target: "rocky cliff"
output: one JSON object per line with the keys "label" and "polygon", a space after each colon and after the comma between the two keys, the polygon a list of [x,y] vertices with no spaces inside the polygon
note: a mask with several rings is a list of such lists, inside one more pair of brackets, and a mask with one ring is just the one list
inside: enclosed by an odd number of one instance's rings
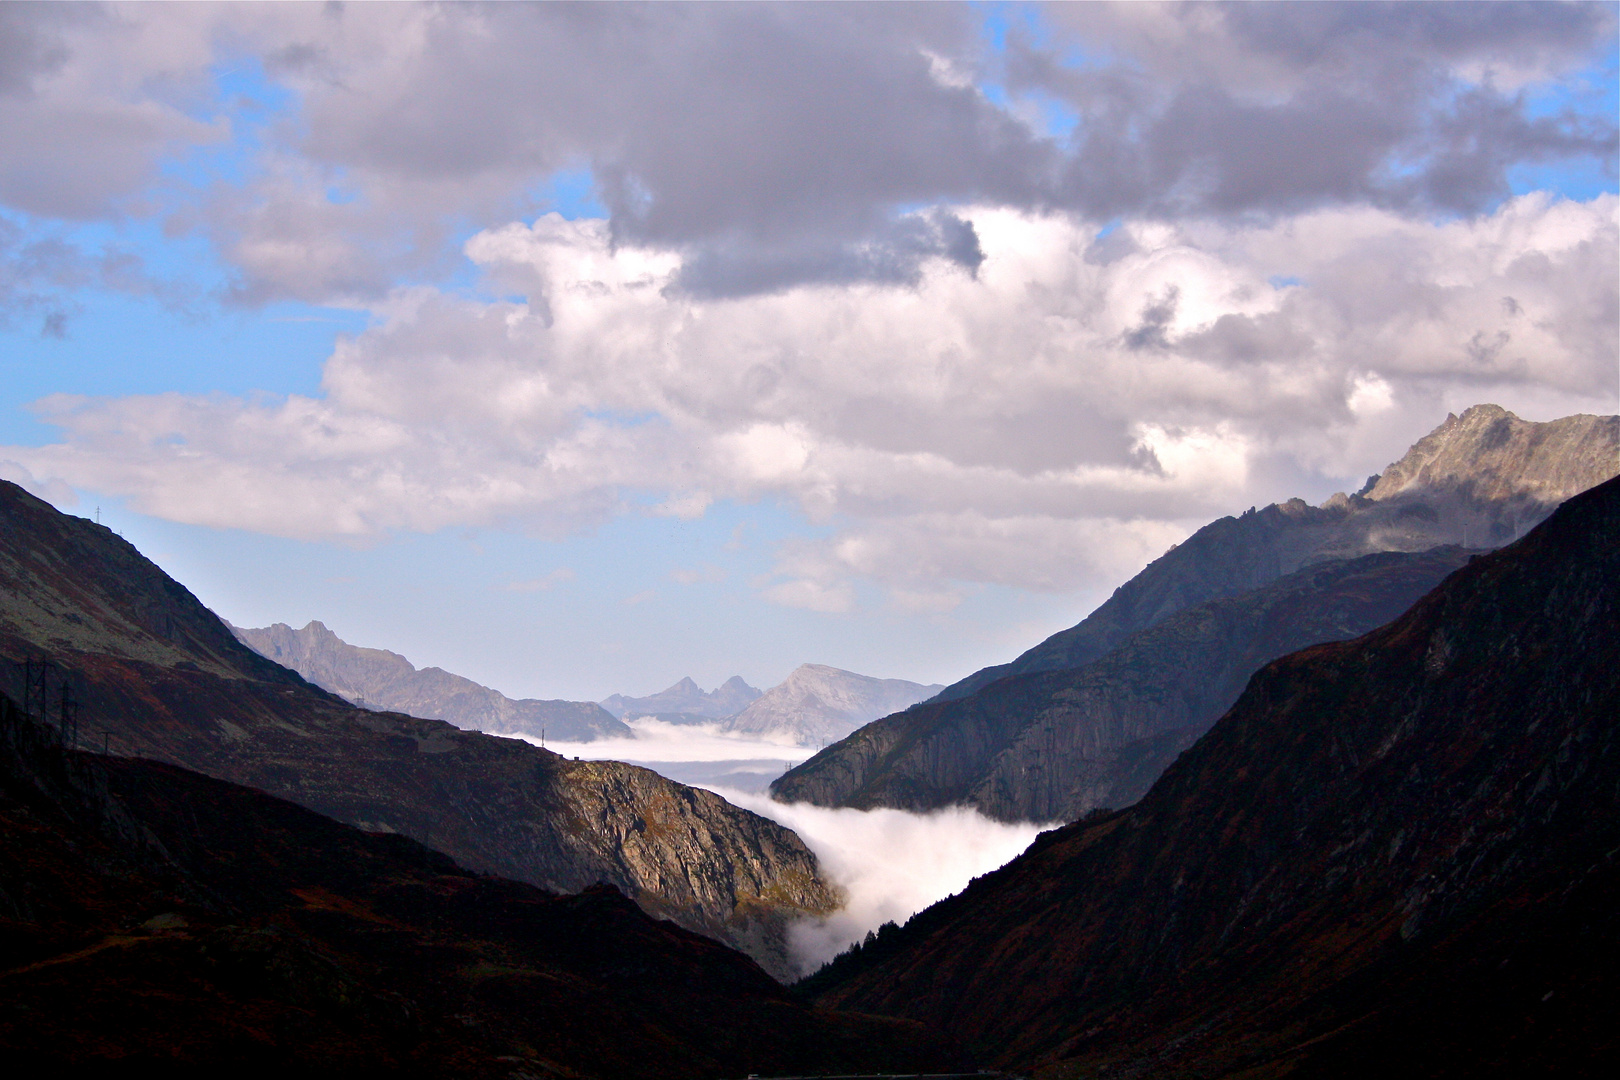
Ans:
{"label": "rocky cliff", "polygon": [[806,746],[842,738],[863,724],[921,701],[943,689],[938,684],[928,686],[898,679],[877,679],[824,665],[806,664],[797,668],[780,684],[765,693],[724,724],[725,730],[777,739],[785,739]]}
{"label": "rocky cliff", "polygon": [[[1079,625],[1051,637],[1009,665],[984,670],[907,712],[884,718],[812,758],[773,784],[776,797],[831,805],[933,807],[965,799],[1002,818],[1039,811],[1038,821],[1133,799],[1232,700],[1246,676],[1267,659],[1312,642],[1356,636],[1389,619],[1433,581],[1389,569],[1384,592],[1378,573],[1347,580],[1345,588],[1372,590],[1359,598],[1328,589],[1258,593],[1291,573],[1308,583],[1319,569],[1376,552],[1420,553],[1446,543],[1498,547],[1546,516],[1558,501],[1620,472],[1620,417],[1575,416],[1543,424],[1525,422],[1495,406],[1477,406],[1441,425],[1356,496],[1335,496],[1319,508],[1297,500],[1213,522],[1146,568]],[[1232,638],[1217,630],[1201,638],[1189,625],[1217,626],[1246,610],[1247,629]],[[1218,679],[1221,692],[1208,694],[1204,676]],[[1183,639],[1201,641],[1200,652],[1181,647]]]}
{"label": "rocky cliff", "polygon": [[517,734],[580,742],[604,737],[633,735],[630,729],[595,703],[530,699],[513,700],[495,690],[436,667],[418,669],[403,656],[386,650],[358,647],[345,642],[323,624],[314,620],[298,631],[281,622],[265,628],[242,628],[225,623],[239,640],[262,655],[301,674],[308,681],[359,706],[378,711],[394,711],[421,718],[445,720],[461,728],[495,734]]}
{"label": "rocky cliff", "polygon": [[999,1062],[1034,1068],[1045,1078],[1605,1076],[1620,1052],[1620,862],[1620,479],[1570,500],[1521,542],[1470,562],[1393,623],[1353,642],[1318,645],[1270,664],[1255,676],[1235,706],[1132,807],[1046,833],[1022,856],[826,970],[808,986],[822,1001],[942,1025]]}
{"label": "rocky cliff", "polygon": [[277,798],[158,762],[64,752],[50,731],[21,717],[0,697],[0,1051],[56,1075],[268,1076],[597,1077],[686,1078],[940,1068],[952,1063],[915,1025],[807,1009],[740,953],[642,913],[610,885],[568,896],[465,870],[441,854],[399,836],[367,834]]}
{"label": "rocky cliff", "polygon": [[1449,547],[1418,554],[1388,553],[1324,562],[1247,593],[1194,606],[1126,639],[1119,647],[1083,668],[1010,676],[963,700],[927,703],[869,726],[836,751],[818,755],[776,781],[771,790],[779,800],[866,808],[885,806],[921,810],[968,804],[999,820],[1072,821],[1094,808],[1128,806],[1237,699],[1252,673],[1267,662],[1311,644],[1356,637],[1398,616],[1471,556],[1461,548]]}
{"label": "rocky cliff", "polygon": [[839,902],[807,849],[793,832],[703,792],[622,763],[570,761],[518,740],[467,732],[440,721],[358,709],[242,645],[212,612],[109,529],[59,512],[10,483],[0,483],[0,660],[0,689],[22,698],[20,660],[50,659],[81,703],[83,729],[118,752],[166,761],[275,794],[364,829],[414,836],[466,866],[565,892],[603,881],[616,884],[646,909],[743,947],[775,973],[786,974],[784,924],[807,912],[826,912]]}
{"label": "rocky cliff", "polygon": [[651,717],[681,723],[699,723],[726,718],[735,715],[761,696],[761,691],[751,686],[739,676],[733,676],[713,691],[705,692],[688,676],[660,693],[643,697],[628,697],[616,694],[602,701],[601,706],[616,718]]}

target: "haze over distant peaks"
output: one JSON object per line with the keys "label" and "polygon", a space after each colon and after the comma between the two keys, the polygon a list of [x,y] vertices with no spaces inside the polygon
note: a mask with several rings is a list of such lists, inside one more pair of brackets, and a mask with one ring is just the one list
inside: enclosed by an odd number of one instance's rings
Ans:
{"label": "haze over distant peaks", "polygon": [[722,719],[735,715],[761,696],[762,691],[750,685],[739,676],[733,676],[714,691],[705,692],[688,675],[662,692],[644,697],[630,697],[620,694],[614,694],[600,703],[602,708],[617,718],[649,716],[678,723],[694,723]]}
{"label": "haze over distant peaks", "polygon": [[925,685],[899,679],[878,679],[823,665],[805,664],[724,724],[727,731],[780,738],[787,735],[802,745],[840,739],[872,720],[906,708],[942,690],[941,684]]}
{"label": "haze over distant peaks", "polygon": [[239,640],[263,656],[292,669],[316,685],[359,706],[378,711],[395,711],[426,719],[445,720],[461,728],[496,734],[521,734],[564,741],[588,741],[602,737],[631,735],[629,729],[594,703],[531,699],[513,700],[495,690],[436,667],[417,669],[403,656],[387,650],[359,647],[345,642],[318,620],[297,631],[282,623],[255,630],[226,624]]}

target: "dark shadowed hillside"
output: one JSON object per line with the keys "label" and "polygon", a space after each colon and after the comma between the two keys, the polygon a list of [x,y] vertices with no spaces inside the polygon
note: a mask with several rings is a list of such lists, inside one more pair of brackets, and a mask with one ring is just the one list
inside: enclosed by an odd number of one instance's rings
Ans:
{"label": "dark shadowed hillside", "polygon": [[1620,472],[1620,417],[1573,416],[1547,423],[1528,423],[1495,406],[1477,406],[1439,426],[1357,496],[1336,496],[1319,508],[1296,500],[1216,521],[1147,567],[1079,625],[1053,636],[1008,665],[982,670],[925,703],[869,725],[785,775],[771,787],[776,798],[834,806],[932,808],[964,801],[1002,818],[1069,819],[1091,807],[1127,805],[1233,700],[1250,673],[1266,661],[1308,644],[1354,637],[1392,618],[1456,564],[1417,558],[1404,570],[1376,561],[1335,584],[1351,561],[1375,552],[1421,553],[1442,545],[1490,549],[1520,536],[1564,499]]}
{"label": "dark shadowed hillside", "polygon": [[49,732],[0,700],[0,1050],[28,1067],[174,1076],[689,1077],[938,1067],[951,1062],[915,1025],[823,1012],[796,1003],[751,960],[717,943],[647,916],[609,885],[568,896],[463,870],[446,857],[399,836],[367,834],[276,798],[164,764],[63,753]]}
{"label": "dark shadowed hillside", "polygon": [[[776,973],[788,974],[783,927],[795,916],[833,909],[838,898],[820,875],[813,855],[791,831],[705,792],[673,783],[647,770],[617,763],[571,761],[523,742],[463,731],[447,723],[356,708],[247,648],[185,589],[105,527],[59,512],[12,484],[0,482],[0,661],[48,658],[66,672],[87,726],[119,752],[156,758],[270,792],[367,830],[407,834],[453,856],[463,865],[565,892],[607,880],[649,910],[738,945]],[[19,668],[0,662],[0,687],[21,698]]]}
{"label": "dark shadowed hillside", "polygon": [[[953,702],[931,702],[871,724],[833,752],[820,755],[777,780],[772,791],[779,799],[861,807],[888,806],[919,810],[964,803],[1002,821],[1072,821],[1093,808],[1128,806],[1237,699],[1252,673],[1266,662],[1308,645],[1358,636],[1395,618],[1470,557],[1463,549],[1450,547],[1419,554],[1385,553],[1318,564],[1254,591],[1194,606],[1134,635],[1104,657],[1080,668],[1007,677],[985,691]],[[865,768],[860,786],[849,787],[845,769],[858,750]]]}
{"label": "dark shadowed hillside", "polygon": [[1035,1065],[1048,1077],[1492,1077],[1609,1075],[1620,1046],[1620,638],[1620,479],[1572,499],[1520,543],[1472,561],[1393,623],[1353,642],[1317,645],[1262,668],[1232,709],[1131,808],[1044,834],[1025,855],[916,917],[868,958],[853,957],[818,978],[819,1001],[937,1023],[1004,1063]]}

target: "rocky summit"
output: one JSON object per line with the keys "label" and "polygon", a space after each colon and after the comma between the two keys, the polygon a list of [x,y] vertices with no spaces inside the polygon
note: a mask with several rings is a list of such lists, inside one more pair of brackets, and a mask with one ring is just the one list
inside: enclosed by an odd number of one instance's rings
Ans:
{"label": "rocky summit", "polygon": [[[1355,495],[1336,495],[1318,508],[1297,499],[1213,522],[1148,566],[1081,623],[1040,643],[1010,664],[983,670],[908,711],[880,719],[790,771],[771,786],[776,798],[833,806],[929,808],[964,802],[1005,819],[1067,820],[1097,806],[1126,806],[1233,701],[1251,672],[1270,659],[1315,642],[1355,637],[1388,620],[1457,565],[1462,551],[1494,548],[1523,534],[1563,500],[1620,472],[1620,417],[1574,416],[1546,423],[1526,422],[1495,406],[1481,405],[1448,419]],[[1382,552],[1405,558],[1362,560]]]}
{"label": "rocky summit", "polygon": [[804,664],[724,724],[725,730],[808,745],[843,738],[861,725],[930,697],[943,688],[938,685],[924,685],[900,679],[879,679],[823,665]]}
{"label": "rocky summit", "polygon": [[1620,1047],[1620,719],[1620,479],[1569,500],[1519,543],[1473,559],[1396,621],[1355,641],[1314,646],[1263,667],[1233,707],[1134,806],[1047,832],[1020,858],[836,961],[804,986],[823,1003],[930,1022],[955,1033],[985,1058],[1047,1078],[1295,1077],[1299,1078],[1608,1076]]}
{"label": "rocky summit", "polygon": [[601,706],[612,715],[619,718],[650,717],[676,723],[704,723],[732,716],[760,697],[762,692],[738,676],[733,676],[713,691],[704,691],[688,676],[661,692],[643,697],[627,697],[618,693],[602,701]]}
{"label": "rocky summit", "polygon": [[213,613],[111,530],[61,513],[13,484],[0,483],[0,683],[19,702],[30,694],[24,671],[49,661],[47,696],[66,690],[79,704],[81,740],[99,742],[117,753],[168,762],[280,796],[368,831],[412,836],[468,867],[568,893],[604,881],[619,887],[646,910],[739,946],[780,977],[794,973],[786,955],[785,928],[797,916],[830,912],[840,901],[795,833],[706,792],[671,782],[650,771],[619,763],[571,761],[524,742],[461,730],[446,722],[358,708],[244,646]]}
{"label": "rocky summit", "polygon": [[510,699],[498,691],[436,667],[418,669],[403,656],[391,651],[350,645],[317,620],[297,630],[280,623],[264,628],[242,628],[225,623],[239,640],[262,655],[299,673],[308,681],[359,706],[377,711],[394,711],[421,718],[445,720],[461,728],[489,733],[582,742],[612,736],[630,737],[631,730],[596,703],[558,700]]}

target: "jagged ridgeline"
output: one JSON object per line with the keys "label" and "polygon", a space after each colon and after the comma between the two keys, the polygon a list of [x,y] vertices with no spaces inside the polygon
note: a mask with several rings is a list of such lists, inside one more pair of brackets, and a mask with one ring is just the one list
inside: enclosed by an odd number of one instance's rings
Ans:
{"label": "jagged ridgeline", "polygon": [[1019,858],[845,956],[804,987],[824,1004],[919,1020],[954,1032],[983,1060],[1058,1080],[1100,1077],[1499,1078],[1608,1076],[1620,1049],[1620,545],[1620,479],[1571,499],[1519,543],[1472,559],[1396,621],[1354,641],[1316,645],[1264,666],[1232,708],[1133,805],[1045,833]]}
{"label": "jagged ridgeline", "polygon": [[777,799],[838,806],[926,809],[965,803],[1001,820],[1073,820],[1093,808],[1127,806],[1238,697],[1250,675],[1267,661],[1313,643],[1354,638],[1394,618],[1478,550],[1496,548],[1521,536],[1566,499],[1620,473],[1620,418],[1579,415],[1545,423],[1527,422],[1496,406],[1480,405],[1448,419],[1355,495],[1336,495],[1318,508],[1296,499],[1211,523],[1151,564],[1078,625],[1053,636],[1006,665],[983,669],[918,706],[873,722],[784,775],[770,789]]}
{"label": "jagged ridgeline", "polygon": [[785,926],[799,916],[829,912],[839,901],[810,852],[793,832],[702,790],[691,789],[633,765],[568,760],[520,741],[464,731],[444,722],[358,708],[244,646],[214,614],[115,533],[90,521],[62,514],[11,483],[0,485],[0,687],[21,701],[23,660],[53,661],[80,704],[81,728],[119,753],[157,759],[269,792],[367,830],[406,834],[454,857],[461,865],[568,893],[604,880],[617,885],[647,910],[743,948],[779,977],[795,973],[786,953]]}
{"label": "jagged ridgeline", "polygon": [[461,728],[495,734],[515,734],[564,741],[587,741],[607,737],[630,737],[631,729],[593,702],[509,698],[494,689],[436,667],[418,669],[403,656],[388,650],[355,646],[344,641],[319,621],[312,621],[299,630],[280,623],[264,628],[242,628],[226,623],[236,637],[258,653],[301,674],[312,683],[359,706],[377,711],[395,711],[422,718],[444,720]]}

